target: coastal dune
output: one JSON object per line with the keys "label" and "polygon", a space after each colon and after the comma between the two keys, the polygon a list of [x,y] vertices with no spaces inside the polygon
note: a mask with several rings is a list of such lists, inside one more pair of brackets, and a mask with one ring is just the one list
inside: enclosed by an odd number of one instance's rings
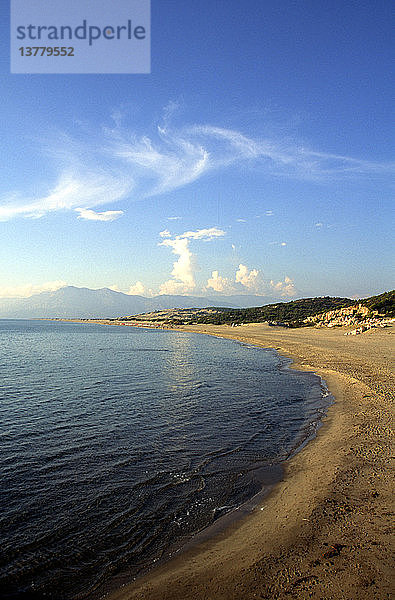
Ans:
{"label": "coastal dune", "polygon": [[394,382],[393,327],[371,330],[360,336],[344,336],[344,330],[304,328],[291,330],[252,324],[233,328],[226,326],[187,326],[178,329],[230,338],[264,347],[276,348],[280,354],[293,358],[293,368],[315,371],[324,379],[335,399],[316,437],[285,464],[285,478],[252,512],[212,538],[195,544],[131,584],[126,584],[120,579],[113,584],[119,588],[105,596],[111,600],[225,600],[311,598],[325,600],[389,600],[395,591],[392,583],[391,517],[393,488],[391,466],[392,405]]}

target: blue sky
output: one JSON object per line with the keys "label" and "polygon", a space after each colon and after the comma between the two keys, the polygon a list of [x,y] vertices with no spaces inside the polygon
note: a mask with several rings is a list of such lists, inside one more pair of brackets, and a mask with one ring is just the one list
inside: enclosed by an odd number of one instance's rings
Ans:
{"label": "blue sky", "polygon": [[233,0],[152,0],[152,73],[148,75],[10,75],[7,2],[1,4],[1,69],[0,296],[24,296],[66,284],[96,288],[106,287],[144,295],[172,293],[195,295],[249,293],[285,298],[320,295],[365,296],[393,288],[392,256],[394,150],[392,128],[393,71],[391,7],[388,1],[361,2]]}

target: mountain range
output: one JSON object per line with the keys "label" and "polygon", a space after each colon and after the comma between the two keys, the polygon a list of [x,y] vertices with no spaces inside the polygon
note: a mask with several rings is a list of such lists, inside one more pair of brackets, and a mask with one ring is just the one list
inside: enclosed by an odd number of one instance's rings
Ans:
{"label": "mountain range", "polygon": [[27,298],[6,298],[0,299],[0,318],[108,318],[174,308],[193,308],[216,307],[243,308],[263,305],[275,302],[280,302],[283,300],[270,297],[249,295],[241,295],[210,297],[203,297],[172,295],[161,295],[149,298],[136,295],[132,296],[105,288],[95,290],[93,289],[67,286],[53,292],[43,292]]}

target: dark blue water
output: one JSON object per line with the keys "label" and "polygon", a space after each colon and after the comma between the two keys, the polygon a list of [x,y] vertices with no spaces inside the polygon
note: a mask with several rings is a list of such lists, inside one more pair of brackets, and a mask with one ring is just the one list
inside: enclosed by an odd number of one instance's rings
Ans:
{"label": "dark blue water", "polygon": [[59,600],[84,597],[121,572],[133,576],[219,516],[246,501],[262,487],[262,475],[287,457],[313,433],[329,401],[318,376],[284,369],[286,362],[273,352],[226,340],[186,333],[88,324],[0,320],[0,534],[1,538],[0,591],[1,598],[51,598]]}

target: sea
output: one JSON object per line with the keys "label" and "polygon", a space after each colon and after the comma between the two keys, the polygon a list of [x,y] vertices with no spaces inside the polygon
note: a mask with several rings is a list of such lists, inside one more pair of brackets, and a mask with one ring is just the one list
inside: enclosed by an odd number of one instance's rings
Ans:
{"label": "sea", "polygon": [[281,479],[282,463],[313,437],[332,399],[318,375],[289,369],[290,361],[270,350],[201,334],[93,324],[35,320],[0,320],[0,597],[5,600],[79,600],[96,597],[120,581],[130,581],[180,549],[194,536],[245,505]]}

